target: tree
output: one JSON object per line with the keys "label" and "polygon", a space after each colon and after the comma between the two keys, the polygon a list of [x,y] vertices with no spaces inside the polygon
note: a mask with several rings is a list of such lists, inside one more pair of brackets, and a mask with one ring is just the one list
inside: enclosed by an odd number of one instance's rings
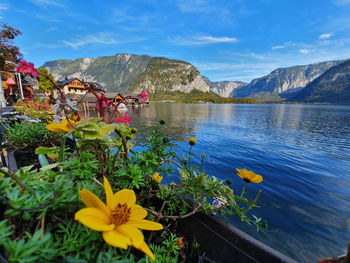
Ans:
{"label": "tree", "polygon": [[6,61],[17,63],[22,59],[22,55],[19,50],[19,48],[14,45],[14,41],[15,37],[22,34],[22,32],[5,24],[2,25],[2,29],[0,32],[0,70],[8,70],[12,68],[11,64],[6,63]]}
{"label": "tree", "polygon": [[48,72],[46,69],[42,68],[38,68],[38,70],[40,74],[38,78],[39,84],[39,89],[40,89],[46,93],[51,93],[52,91],[52,84],[49,80],[42,76],[42,75],[46,75],[47,76],[53,80],[54,80],[53,75],[49,73]]}

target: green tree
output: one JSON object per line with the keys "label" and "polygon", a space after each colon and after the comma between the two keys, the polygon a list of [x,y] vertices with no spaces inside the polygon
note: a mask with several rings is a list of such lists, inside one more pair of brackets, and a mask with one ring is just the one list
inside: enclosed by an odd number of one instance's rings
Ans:
{"label": "green tree", "polygon": [[48,72],[46,69],[42,68],[38,68],[39,73],[41,74],[43,74],[38,76],[40,77],[38,78],[39,82],[39,89],[40,89],[46,93],[51,93],[52,91],[52,85],[50,81],[44,77],[42,75],[46,75],[47,76],[53,80],[54,80],[53,75],[49,73]]}
{"label": "green tree", "polygon": [[10,64],[6,63],[6,61],[9,61],[14,63],[18,63],[21,58],[22,60],[22,55],[19,50],[19,48],[14,45],[14,41],[15,37],[23,33],[20,31],[11,27],[6,24],[2,24],[2,30],[0,30],[0,70],[5,70],[5,71],[10,69],[14,67]]}

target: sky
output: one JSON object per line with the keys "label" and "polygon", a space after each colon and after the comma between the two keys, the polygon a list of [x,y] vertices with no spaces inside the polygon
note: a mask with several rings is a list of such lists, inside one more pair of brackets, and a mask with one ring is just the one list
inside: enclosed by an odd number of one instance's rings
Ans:
{"label": "sky", "polygon": [[157,56],[187,61],[195,66],[203,75],[214,81],[228,80],[249,82],[253,79],[264,76],[277,68],[308,64],[325,61],[350,58],[350,0],[135,0],[0,0],[0,24],[6,23],[22,32],[15,40],[15,44],[20,48],[25,60],[32,62],[38,67],[49,61],[59,59],[93,58],[101,56],[112,56],[118,53]]}

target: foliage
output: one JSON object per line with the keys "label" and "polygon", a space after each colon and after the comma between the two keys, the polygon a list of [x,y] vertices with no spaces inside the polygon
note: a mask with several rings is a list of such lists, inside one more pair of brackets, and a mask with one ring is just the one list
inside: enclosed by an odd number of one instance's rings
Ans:
{"label": "foliage", "polygon": [[53,108],[49,106],[49,104],[48,100],[42,100],[38,98],[37,98],[33,100],[29,99],[18,100],[15,104],[14,106],[16,111],[22,115],[24,115],[33,118],[45,120],[51,120],[52,118],[52,113],[49,111],[53,109]]}
{"label": "foliage", "polygon": [[46,124],[41,122],[16,122],[12,125],[6,124],[6,131],[5,138],[11,149],[30,148],[36,149],[35,148],[41,146],[39,145],[46,146],[51,146],[55,144],[59,144],[61,140],[62,136],[56,133],[46,130]]}
{"label": "foliage", "polygon": [[[0,198],[1,206],[5,207],[4,220],[0,222],[0,253],[11,262],[151,262],[134,248],[127,251],[106,244],[99,233],[89,229],[73,220],[75,214],[83,205],[78,193],[82,189],[89,190],[102,200],[105,192],[101,184],[104,175],[111,184],[113,192],[125,189],[133,190],[137,196],[137,204],[148,210],[148,219],[163,225],[165,230],[154,232],[144,231],[143,234],[155,256],[156,262],[180,262],[183,258],[176,231],[176,220],[190,216],[200,211],[211,214],[218,213],[224,216],[237,215],[243,221],[254,225],[260,230],[265,224],[258,218],[248,213],[256,204],[260,191],[254,200],[248,200],[244,195],[245,191],[239,196],[234,194],[233,190],[227,184],[191,165],[192,149],[196,144],[190,145],[189,154],[181,157],[175,153],[168,138],[164,133],[162,124],[156,129],[150,132],[141,151],[133,151],[133,141],[135,130],[125,125],[105,124],[97,118],[83,121],[76,125],[75,129],[69,132],[77,140],[75,152],[66,152],[63,143],[60,149],[53,147],[49,148],[41,147],[35,152],[43,157],[63,151],[64,155],[60,162],[52,164],[42,161],[40,170],[34,170],[30,167],[24,167],[14,174],[1,167],[0,185],[1,193]],[[44,123],[27,124],[21,123],[10,127],[9,138],[21,138],[20,144],[38,143],[34,137],[40,137],[41,144],[46,140],[50,141],[49,132],[43,133]],[[175,172],[179,174],[179,182],[161,183],[152,180],[153,174],[158,173],[164,177]],[[29,126],[35,126],[31,132]]]}
{"label": "foliage", "polygon": [[22,34],[20,31],[6,24],[2,24],[2,29],[0,32],[0,70],[4,70],[5,71],[13,68],[13,65],[9,65],[5,62],[8,61],[15,63],[16,63],[22,58],[22,54],[20,53],[19,48],[14,45],[14,40],[17,36]]}
{"label": "foliage", "polygon": [[46,93],[51,93],[52,91],[52,85],[50,81],[46,78],[42,76],[44,75],[47,76],[52,80],[54,80],[53,75],[49,73],[48,72],[46,69],[42,68],[38,68],[38,70],[41,75],[40,74],[38,78],[39,84],[39,89],[40,89]]}
{"label": "foliage", "polygon": [[204,92],[197,90],[193,90],[188,93],[177,91],[160,91],[153,93],[149,95],[150,100],[154,102],[160,102],[164,101],[182,103],[247,103],[252,104],[259,103],[259,101],[255,99],[247,98],[227,98],[219,97],[214,94],[210,92]]}

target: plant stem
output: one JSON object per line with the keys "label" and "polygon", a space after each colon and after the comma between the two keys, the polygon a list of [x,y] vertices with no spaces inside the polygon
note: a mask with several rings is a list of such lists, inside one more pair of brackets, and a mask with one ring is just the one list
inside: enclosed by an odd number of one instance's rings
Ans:
{"label": "plant stem", "polygon": [[247,185],[247,183],[246,181],[242,189],[242,194],[241,192],[240,198],[238,204],[239,207],[241,200],[242,199],[245,192],[245,189]]}
{"label": "plant stem", "polygon": [[203,153],[202,155],[201,166],[201,170],[199,171],[203,172],[203,167],[205,155]]}
{"label": "plant stem", "polygon": [[163,215],[152,210],[147,208],[143,208],[147,211],[153,215],[159,217],[161,219],[165,218],[174,219],[181,219],[186,218],[193,215],[197,212],[198,212],[201,206],[201,204],[197,204],[197,207],[193,209],[194,210],[184,215],[172,216]]}
{"label": "plant stem", "polygon": [[125,139],[121,133],[118,129],[115,129],[115,131],[118,135],[121,138],[124,150],[124,159],[127,160],[128,158],[128,150],[127,143]]}
{"label": "plant stem", "polygon": [[21,182],[20,179],[17,178],[15,174],[11,173],[8,172],[3,169],[0,169],[0,172],[5,174],[7,176],[13,179],[18,185],[24,189],[25,189],[29,192],[33,194],[36,192]]}

